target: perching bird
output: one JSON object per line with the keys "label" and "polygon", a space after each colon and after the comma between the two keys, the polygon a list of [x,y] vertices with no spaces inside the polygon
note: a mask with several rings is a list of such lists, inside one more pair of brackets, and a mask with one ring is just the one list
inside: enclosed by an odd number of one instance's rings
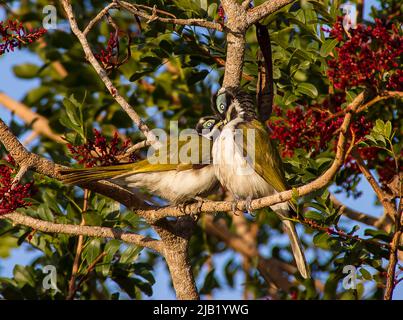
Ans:
{"label": "perching bird", "polygon": [[[224,123],[221,133],[214,141],[212,152],[215,173],[221,184],[231,192],[235,200],[247,200],[247,210],[249,211],[251,199],[260,198],[290,189],[286,181],[281,159],[264,126],[257,118],[253,101],[250,95],[237,88],[221,88],[217,94],[215,107],[218,114],[222,119]],[[293,222],[286,219],[293,216],[294,206],[290,201],[270,206],[282,219],[283,228],[290,238],[291,246],[298,270],[305,279],[310,277],[309,267],[306,262],[304,252]]]}
{"label": "perching bird", "polygon": [[63,181],[69,184],[79,184],[101,180],[108,180],[124,187],[137,189],[143,188],[156,195],[169,201],[174,204],[182,204],[208,194],[214,190],[218,185],[212,164],[211,153],[213,132],[218,129],[222,123],[216,116],[202,117],[196,127],[197,133],[189,134],[186,141],[170,138],[157,149],[154,155],[138,162],[78,169],[60,169]]}

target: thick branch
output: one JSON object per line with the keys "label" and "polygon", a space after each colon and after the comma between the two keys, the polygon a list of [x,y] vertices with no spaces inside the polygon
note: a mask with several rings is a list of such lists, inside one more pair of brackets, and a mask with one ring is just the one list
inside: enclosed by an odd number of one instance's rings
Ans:
{"label": "thick branch", "polygon": [[367,180],[373,189],[377,196],[379,200],[382,204],[385,209],[385,210],[388,215],[392,220],[393,221],[395,221],[395,216],[396,210],[385,193],[378,184],[376,180],[365,164],[358,152],[353,152],[353,155],[360,170]]}
{"label": "thick branch", "polygon": [[78,26],[69,0],[60,0],[66,13],[70,24],[71,29],[78,39],[84,51],[87,60],[92,66],[100,78],[104,83],[106,87],[110,93],[116,101],[124,110],[143,133],[146,137],[149,142],[154,142],[156,139],[154,135],[132,107],[120,94],[117,89],[112,82],[105,71],[101,66],[95,57],[85,36]]}
{"label": "thick branch", "polygon": [[92,237],[116,239],[148,248],[160,253],[162,249],[160,240],[152,239],[152,238],[112,228],[93,226],[85,226],[65,224],[60,224],[37,219],[15,212],[0,216],[0,219],[6,219],[11,221],[15,224],[27,226],[39,231],[53,233],[59,233],[73,235],[80,235]]}
{"label": "thick branch", "polygon": [[227,43],[227,49],[225,69],[224,77],[222,87],[238,87],[241,79],[244,60],[245,46],[246,46],[245,35],[247,29],[246,10],[241,5],[234,1],[228,0],[223,0],[221,2],[227,17],[226,29],[227,33],[226,37]]}
{"label": "thick branch", "polygon": [[393,296],[393,291],[395,287],[395,283],[396,265],[398,261],[397,256],[398,252],[398,248],[403,232],[400,225],[400,230],[397,230],[395,234],[391,243],[391,246],[389,258],[389,262],[387,272],[387,278],[385,292],[384,296],[384,300],[391,300]]}

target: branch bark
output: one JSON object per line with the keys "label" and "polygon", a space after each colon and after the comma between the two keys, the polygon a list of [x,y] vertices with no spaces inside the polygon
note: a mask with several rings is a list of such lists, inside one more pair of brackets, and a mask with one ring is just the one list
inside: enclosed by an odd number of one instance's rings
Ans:
{"label": "branch bark", "polygon": [[[151,15],[139,9],[140,5],[133,4],[125,1],[115,1],[121,7],[132,13],[133,15],[138,16],[147,20],[147,22],[158,21],[165,23],[170,23],[178,25],[191,26],[196,26],[203,27],[219,31],[223,31],[222,25],[216,22],[210,21],[203,19],[188,19],[168,18],[164,18],[157,15],[158,11],[156,7],[152,8],[148,8],[153,11]],[[142,8],[146,6],[141,5]]]}
{"label": "branch bark", "polygon": [[62,224],[36,219],[16,212],[0,215],[0,219],[6,219],[11,221],[15,224],[20,225],[27,226],[39,231],[50,233],[57,233],[73,235],[79,235],[100,238],[118,239],[130,243],[154,250],[155,251],[161,253],[162,249],[161,241],[145,236],[123,231],[124,230],[105,227]]}
{"label": "branch bark", "polygon": [[373,189],[377,196],[379,200],[382,204],[385,209],[385,210],[388,215],[392,220],[394,222],[396,218],[395,213],[396,215],[396,209],[389,200],[386,194],[381,188],[378,184],[376,180],[365,164],[358,152],[354,151],[353,152],[353,156],[356,161],[357,165],[362,173],[365,177]]}

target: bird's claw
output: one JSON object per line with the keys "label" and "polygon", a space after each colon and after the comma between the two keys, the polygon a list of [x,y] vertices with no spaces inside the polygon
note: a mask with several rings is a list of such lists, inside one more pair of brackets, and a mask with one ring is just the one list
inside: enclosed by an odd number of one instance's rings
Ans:
{"label": "bird's claw", "polygon": [[238,202],[237,200],[234,200],[231,205],[231,209],[233,214],[236,216],[238,216],[237,210],[237,206]]}
{"label": "bird's claw", "polygon": [[250,196],[248,196],[245,201],[245,206],[247,213],[253,217],[257,217],[255,216],[257,215],[253,214],[253,210],[251,205],[252,199],[252,197]]}

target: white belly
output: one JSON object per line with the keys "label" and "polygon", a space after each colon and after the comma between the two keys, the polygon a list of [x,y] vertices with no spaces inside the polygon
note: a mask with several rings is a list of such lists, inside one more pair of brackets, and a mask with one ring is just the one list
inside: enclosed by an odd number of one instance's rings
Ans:
{"label": "white belly", "polygon": [[213,155],[213,162],[216,175],[221,184],[231,192],[233,196],[240,199],[257,198],[273,194],[276,192],[273,187],[266,182],[254,169],[254,162],[251,157],[247,157],[243,155],[242,148],[236,143],[240,141],[235,139],[235,135],[238,134],[234,129],[226,127],[221,133],[219,137],[214,142],[212,151]]}
{"label": "white belly", "polygon": [[200,169],[179,171],[174,170],[151,173],[140,173],[129,176],[123,178],[119,178],[116,182],[130,188],[145,188],[150,192],[170,201],[175,204],[192,199],[197,196],[202,195],[212,190],[217,183],[213,166],[209,165]]}

